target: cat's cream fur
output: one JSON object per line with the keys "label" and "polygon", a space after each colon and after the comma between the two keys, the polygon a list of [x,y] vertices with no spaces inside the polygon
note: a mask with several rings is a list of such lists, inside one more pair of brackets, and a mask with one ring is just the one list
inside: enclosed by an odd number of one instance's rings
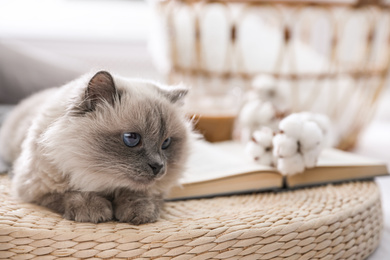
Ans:
{"label": "cat's cream fur", "polygon": [[[127,79],[117,76],[112,77],[117,91],[111,105],[109,100],[89,100],[85,92],[94,74],[88,74],[62,87],[46,90],[32,96],[18,105],[4,123],[0,136],[0,151],[3,158],[9,163],[13,162],[13,189],[17,197],[25,201],[48,206],[41,201],[49,194],[57,194],[55,198],[64,198],[63,194],[74,191],[98,194],[103,197],[113,197],[116,191],[123,189],[140,197],[163,197],[180,176],[186,161],[191,129],[179,103],[187,90],[179,87],[170,88],[148,81]],[[144,149],[150,149],[142,158],[121,143],[120,134],[124,132],[143,132]],[[154,178],[148,176],[134,165],[142,164],[142,160],[160,160],[166,160],[166,173]],[[173,137],[171,150],[163,151],[159,150],[162,140],[168,137]],[[109,217],[103,218],[98,217],[90,219],[88,213],[86,217],[68,217],[75,220],[96,222],[109,220]],[[155,220],[148,219],[134,222],[138,224]],[[156,150],[153,144],[147,144],[149,139],[156,142]],[[96,103],[91,110],[91,101]],[[138,164],[132,164],[135,159]],[[61,208],[60,213],[65,213]]]}

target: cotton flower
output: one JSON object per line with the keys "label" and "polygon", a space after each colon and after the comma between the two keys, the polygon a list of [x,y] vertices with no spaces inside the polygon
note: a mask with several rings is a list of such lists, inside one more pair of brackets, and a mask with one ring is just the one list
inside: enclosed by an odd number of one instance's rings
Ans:
{"label": "cotton flower", "polygon": [[252,84],[252,89],[253,91],[249,93],[256,98],[266,102],[271,102],[274,107],[279,111],[285,113],[289,108],[288,103],[288,99],[286,96],[286,92],[282,90],[286,90],[281,87],[280,81],[279,83],[273,76],[267,75],[258,75],[253,79]]}
{"label": "cotton flower", "polygon": [[256,160],[260,165],[271,166],[275,165],[275,158],[272,154],[272,152],[265,152],[261,157],[257,157]]}
{"label": "cotton flower", "polygon": [[272,145],[273,133],[272,129],[266,127],[261,128],[261,129],[254,132],[251,139],[247,144],[246,148],[246,152],[258,163],[264,165],[270,166],[274,164],[274,158],[272,152]]}
{"label": "cotton flower", "polygon": [[313,149],[309,150],[304,151],[306,152],[301,153],[303,157],[305,167],[308,168],[312,168],[316,166],[318,159],[322,149],[322,147],[318,146]]}
{"label": "cotton flower", "polygon": [[299,141],[301,146],[301,150],[305,151],[310,150],[316,147],[321,145],[323,140],[323,134],[320,127],[319,128],[318,124],[312,121],[303,121],[302,124],[301,132],[299,136]]}
{"label": "cotton flower", "polygon": [[253,140],[252,140],[248,142],[245,149],[247,154],[249,154],[254,160],[258,160],[256,159],[259,158],[265,153],[265,148],[257,143]]}
{"label": "cotton flower", "polygon": [[323,143],[324,147],[331,147],[335,145],[336,140],[334,131],[332,131],[333,129],[330,119],[326,115],[307,112],[301,112],[302,117],[306,120],[310,121],[314,121],[320,128],[324,137]]}
{"label": "cotton flower", "polygon": [[273,139],[273,147],[274,145],[273,155],[276,157],[280,157],[284,158],[285,157],[289,157],[297,153],[298,149],[298,143],[296,139],[285,134],[277,134]]}
{"label": "cotton flower", "polygon": [[254,91],[261,100],[266,101],[274,101],[274,100],[278,95],[277,89],[276,88],[277,84],[274,77],[267,75],[260,75],[256,77],[255,77],[253,81],[252,82],[252,86]]}
{"label": "cotton flower", "polygon": [[319,156],[324,146],[332,146],[334,142],[334,138],[332,138],[331,124],[329,118],[324,115],[307,112],[295,113],[285,117],[289,109],[289,104],[285,94],[275,78],[271,76],[261,75],[252,80],[252,90],[247,98],[247,102],[242,108],[238,118],[238,128],[236,128],[236,133],[242,141],[247,143],[246,151],[256,162],[266,165],[274,165],[283,175],[290,175],[302,172],[307,168],[315,167]]}
{"label": "cotton flower", "polygon": [[260,129],[264,126],[269,127],[276,130],[278,125],[279,121],[276,116],[277,112],[271,102],[264,102],[260,100],[253,100],[246,103],[243,107],[238,117],[238,124],[241,129],[241,140],[244,142],[248,142],[250,139],[254,131]]}
{"label": "cotton flower", "polygon": [[245,100],[246,100],[239,114],[234,135],[238,137],[245,143],[249,141],[254,131],[259,129],[262,127],[268,127],[275,131],[277,130],[280,119],[286,115],[289,107],[285,93],[281,90],[279,82],[272,76],[266,75],[258,75],[252,82],[252,89],[247,94]]}
{"label": "cotton flower", "polygon": [[275,115],[275,110],[270,102],[265,102],[258,100],[254,100],[245,104],[242,109],[240,115],[240,122],[245,125],[248,126],[256,126],[269,123],[273,118]]}
{"label": "cotton flower", "polygon": [[262,127],[261,130],[253,132],[253,138],[255,142],[266,148],[272,148],[272,141],[274,134],[274,133],[271,128],[266,127]]}
{"label": "cotton flower", "polygon": [[301,136],[303,117],[299,114],[295,113],[286,117],[282,120],[280,121],[279,126],[279,130],[283,132],[287,135],[296,139],[297,139]]}
{"label": "cotton flower", "polygon": [[314,114],[305,112],[292,114],[282,120],[279,125],[280,132],[273,138],[273,154],[276,158],[277,164],[277,168],[283,175],[291,175],[302,172],[307,168],[311,168],[315,166],[319,156],[323,147],[325,137],[324,133],[329,130],[324,131],[326,119],[321,116]]}
{"label": "cotton flower", "polygon": [[278,171],[282,173],[284,175],[293,175],[297,173],[303,172],[305,170],[305,166],[303,158],[301,154],[297,153],[293,155],[294,156],[283,158],[278,158],[277,161],[277,167]]}

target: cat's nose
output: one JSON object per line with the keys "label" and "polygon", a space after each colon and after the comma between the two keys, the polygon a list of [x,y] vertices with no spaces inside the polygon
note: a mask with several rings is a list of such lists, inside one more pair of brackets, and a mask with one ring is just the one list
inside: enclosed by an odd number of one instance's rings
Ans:
{"label": "cat's nose", "polygon": [[148,165],[150,166],[154,174],[154,175],[158,175],[161,171],[164,166],[163,164],[159,163],[149,163]]}

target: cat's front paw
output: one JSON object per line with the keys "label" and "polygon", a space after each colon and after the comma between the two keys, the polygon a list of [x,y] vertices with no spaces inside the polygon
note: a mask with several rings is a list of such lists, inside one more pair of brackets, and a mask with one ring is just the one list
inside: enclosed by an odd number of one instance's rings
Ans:
{"label": "cat's front paw", "polygon": [[159,216],[159,210],[160,212],[159,206],[155,204],[152,200],[148,199],[143,199],[139,198],[134,200],[130,200],[125,203],[120,204],[115,206],[115,217],[121,222],[125,222],[137,225],[148,223],[156,222]]}
{"label": "cat's front paw", "polygon": [[153,198],[149,197],[144,197],[134,196],[132,192],[121,191],[116,194],[116,198],[114,200],[114,213],[117,220],[121,222],[125,222],[137,225],[148,223],[156,222],[160,214],[160,209],[162,205],[162,199]]}
{"label": "cat's front paw", "polygon": [[70,220],[74,220],[78,222],[89,222],[96,223],[109,221],[113,219],[113,214],[112,205],[110,201],[100,196],[95,193],[81,192],[70,192],[65,194],[65,211],[63,217]]}

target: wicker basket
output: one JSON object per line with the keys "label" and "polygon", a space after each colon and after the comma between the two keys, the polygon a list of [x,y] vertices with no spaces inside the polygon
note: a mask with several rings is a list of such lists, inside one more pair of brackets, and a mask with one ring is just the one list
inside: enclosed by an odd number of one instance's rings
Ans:
{"label": "wicker basket", "polygon": [[374,251],[378,245],[383,224],[379,189],[373,181],[357,182],[277,193],[265,193],[209,199],[172,202],[167,203],[160,219],[155,223],[137,226],[114,222],[95,224],[74,222],[66,220],[44,208],[30,204],[20,203],[9,196],[10,182],[6,176],[1,176],[0,181],[0,259],[54,259],[60,257],[72,259],[238,259],[364,259]]}
{"label": "wicker basket", "polygon": [[160,20],[152,42],[157,64],[168,76],[171,83],[183,81],[193,87],[190,108],[191,112],[206,117],[213,116],[217,120],[220,115],[234,118],[240,106],[240,94],[250,88],[252,79],[258,75],[270,75],[276,78],[279,85],[286,87],[293,112],[306,110],[324,113],[330,116],[339,135],[339,147],[345,149],[353,147],[362,128],[368,124],[373,115],[377,101],[384,84],[390,62],[390,15],[389,8],[378,1],[360,1],[354,4],[349,1],[283,1],[237,0],[220,1],[208,0],[166,0],[157,2],[156,7]]}

